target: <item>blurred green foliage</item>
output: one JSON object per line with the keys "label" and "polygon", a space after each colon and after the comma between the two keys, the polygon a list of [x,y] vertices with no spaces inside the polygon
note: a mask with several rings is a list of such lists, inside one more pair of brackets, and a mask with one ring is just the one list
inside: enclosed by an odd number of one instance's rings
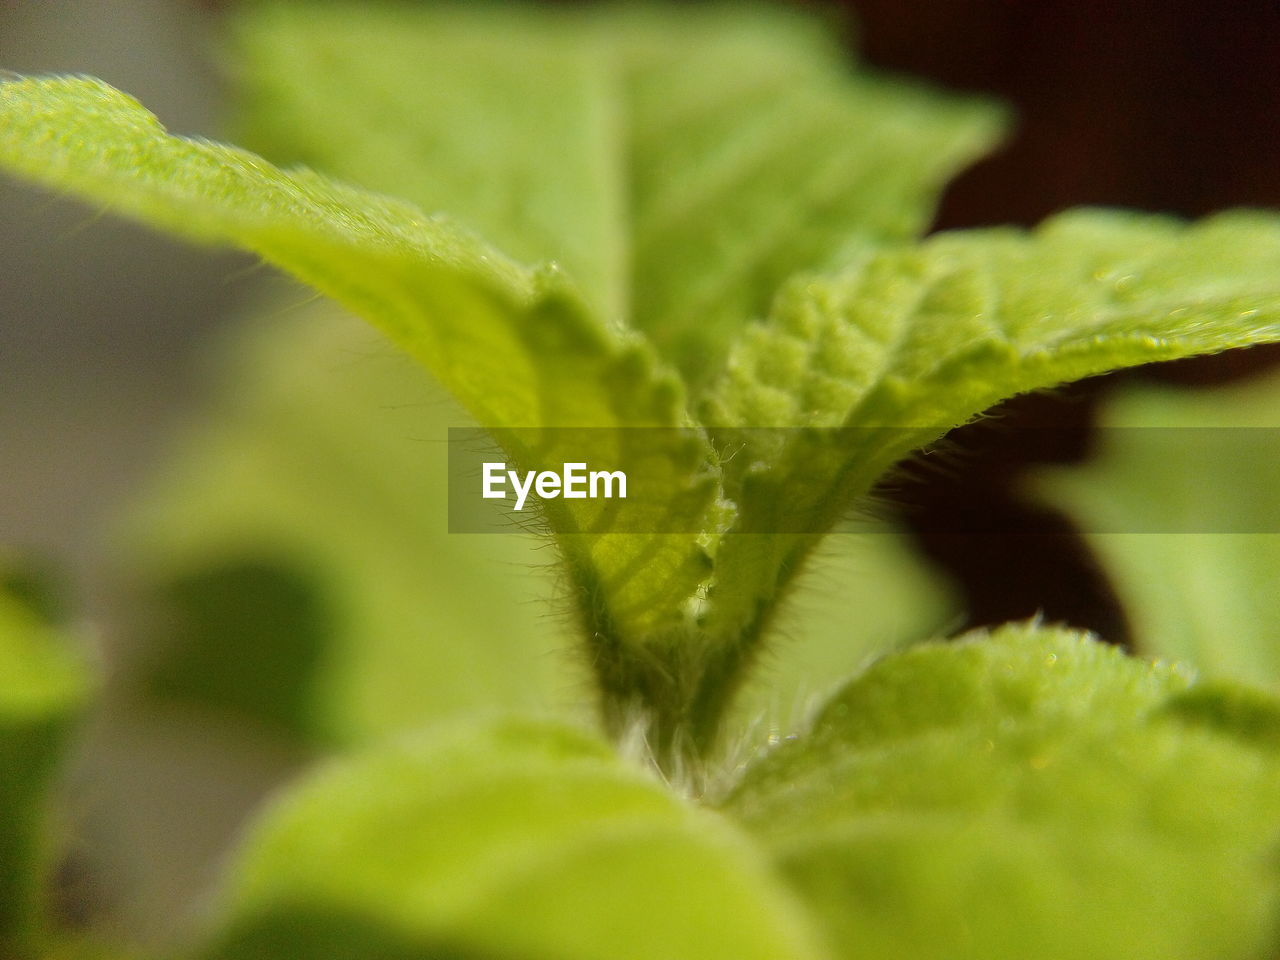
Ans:
{"label": "blurred green foliage", "polygon": [[[41,603],[30,600],[44,591],[0,591],[0,955],[20,960],[37,957],[50,938],[46,883],[62,846],[54,840],[58,812],[52,797],[64,751],[90,688],[89,671],[65,634],[45,618]],[[4,560],[5,581],[31,584],[32,576],[17,573],[17,565]]]}
{"label": "blurred green foliage", "polygon": [[469,722],[465,727],[356,754],[318,772],[267,814],[247,843],[229,895],[229,929],[211,955],[222,959],[256,955],[264,938],[297,960],[329,958],[330,943],[279,939],[278,929],[298,907],[380,927],[430,957],[450,943],[495,958],[609,957],[645,960],[656,956],[777,960],[820,957],[808,920],[743,836],[713,813],[687,804],[617,756],[604,741],[570,728],[517,721]]}
{"label": "blurred green foliage", "polygon": [[1035,482],[1041,493],[1076,516],[1125,600],[1138,645],[1145,654],[1188,660],[1212,676],[1245,679],[1280,690],[1280,595],[1275,588],[1280,567],[1280,502],[1275,481],[1280,472],[1280,383],[1274,377],[1227,388],[1189,393],[1151,386],[1135,387],[1115,397],[1104,412],[1098,453],[1088,465],[1047,473]]}

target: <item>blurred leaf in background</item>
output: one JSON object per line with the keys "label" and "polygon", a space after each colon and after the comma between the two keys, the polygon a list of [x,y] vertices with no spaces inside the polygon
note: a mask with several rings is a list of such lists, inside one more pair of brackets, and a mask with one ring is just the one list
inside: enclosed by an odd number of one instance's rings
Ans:
{"label": "blurred leaf in background", "polygon": [[74,726],[81,718],[91,683],[83,652],[74,648],[71,633],[49,620],[42,590],[12,589],[13,584],[34,584],[13,559],[0,554],[0,707],[0,956],[17,960],[35,960],[51,939],[50,919],[52,875],[59,857],[66,853],[61,835],[60,809],[53,799]]}
{"label": "blurred leaf in background", "polygon": [[359,7],[268,2],[237,18],[232,51],[244,143],[277,163],[302,162],[337,177],[408,200],[428,211],[445,210],[520,261],[560,263],[607,322],[643,332],[696,392],[723,365],[731,339],[744,325],[766,313],[779,285],[795,272],[840,266],[859,249],[916,238],[925,230],[945,182],[1000,140],[1004,116],[997,106],[850,69],[849,56],[820,19],[765,4],[705,8],[608,5],[571,11],[523,6]]}
{"label": "blurred leaf in background", "polygon": [[248,837],[223,901],[226,928],[202,956],[239,960],[286,956],[300,960],[357,960],[375,946],[392,957],[575,958],[582,960],[816,960],[823,955],[809,920],[741,833],[714,813],[686,803],[617,755],[603,740],[560,725],[491,719],[361,751],[325,766],[272,806]]}
{"label": "blurred leaf in background", "polygon": [[159,697],[232,707],[320,747],[355,742],[499,702],[511,709],[561,710],[583,693],[560,637],[553,581],[539,572],[551,559],[530,535],[449,535],[447,528],[446,425],[464,423],[463,416],[418,367],[337,307],[317,300],[260,317],[236,342],[224,345],[217,397],[120,529],[127,576],[155,614],[149,686]]}
{"label": "blurred leaf in background", "polygon": [[1188,391],[1149,385],[1133,386],[1111,398],[1102,415],[1095,459],[1084,466],[1043,472],[1034,482],[1034,490],[1075,517],[1115,583],[1132,624],[1136,646],[1141,654],[1187,660],[1209,676],[1244,680],[1280,689],[1280,473],[1280,379],[1273,375],[1229,387]]}

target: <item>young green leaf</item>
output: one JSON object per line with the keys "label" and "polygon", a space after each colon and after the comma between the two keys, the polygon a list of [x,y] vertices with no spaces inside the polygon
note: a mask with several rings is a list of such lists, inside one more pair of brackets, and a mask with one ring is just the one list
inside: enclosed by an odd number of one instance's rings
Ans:
{"label": "young green leaf", "polygon": [[[1031,234],[1012,229],[957,232],[935,236],[918,248],[868,255],[836,276],[801,278],[782,292],[768,321],[745,334],[707,405],[704,419],[717,428],[850,428],[829,435],[840,457],[826,472],[852,473],[848,486],[862,491],[900,456],[1009,396],[1138,363],[1218,351],[1280,338],[1280,217],[1259,212],[1226,213],[1195,223],[1116,211],[1080,210],[1052,218]],[[734,489],[768,481],[779,489],[795,479],[797,450],[775,450],[779,463],[737,457],[726,469]],[[814,494],[779,504],[778,523],[805,531],[824,527],[833,478]],[[764,493],[747,489],[743,523],[765,508]]]}
{"label": "young green leaf", "polygon": [[777,287],[795,271],[841,264],[853,248],[916,238],[927,224],[942,186],[955,172],[989,149],[1001,132],[996,108],[849,71],[847,57],[817,21],[767,6],[660,9],[615,7],[571,13],[509,6],[466,10],[450,5],[419,9],[269,3],[252,9],[237,22],[235,57],[248,145],[452,215],[527,263],[554,258],[580,285],[592,305],[613,323],[643,331],[696,388],[719,370],[734,333],[766,311]]}
{"label": "young green leaf", "polygon": [[737,454],[725,460],[725,493],[738,507],[737,528],[753,535],[728,538],[717,553],[717,588],[713,591],[709,630],[740,637],[757,637],[774,605],[766,601],[784,589],[817,539],[896,461],[1006,397],[1120,367],[1280,339],[1280,216],[1249,212],[1227,213],[1190,225],[1166,218],[1104,211],[1079,211],[1053,218],[1034,232],[992,230],[938,235],[917,248],[869,255],[840,275],[797,281],[781,294],[768,321],[744,335],[703,413],[717,446]]}
{"label": "young green leaf", "polygon": [[856,679],[819,714],[809,735],[782,745],[751,768],[725,806],[754,832],[819,917],[838,956],[1072,960],[1188,960],[1209,956],[1244,960],[1273,953],[1280,878],[1273,856],[1280,805],[1280,753],[1274,741],[1258,740],[1185,706],[1190,675],[1174,667],[1150,666],[1071,631],[1012,625],[952,644],[929,644],[884,660]]}
{"label": "young green leaf", "polygon": [[[499,702],[512,709],[563,710],[590,685],[584,666],[570,655],[543,568],[547,560],[535,537],[448,535],[440,507],[448,496],[443,428],[463,420],[421,370],[357,320],[321,300],[285,311],[265,310],[219,349],[217,396],[171,459],[118,524],[116,572],[129,589],[129,609],[143,610],[154,639],[134,637],[147,660],[121,668],[144,686],[150,700],[226,710],[310,745],[353,744]],[[792,730],[811,702],[874,655],[931,634],[957,613],[957,601],[897,536],[833,536],[823,549],[824,568],[783,618],[781,650],[742,699],[740,717],[763,732]],[[848,622],[849,604],[861,611],[857,622]]]}
{"label": "young green leaf", "polygon": [[236,148],[169,135],[136,101],[96,80],[53,76],[0,83],[0,163],[21,177],[77,195],[189,238],[241,246],[302,279],[374,322],[433,372],[482,423],[498,426],[666,426],[679,424],[679,383],[657,371],[640,343],[617,335],[588,313],[568,280],[555,267],[529,268],[518,265],[441,214],[426,214],[408,204],[349,187],[304,169],[282,171]]}
{"label": "young green leaf", "polygon": [[226,894],[223,927],[201,957],[237,960],[287,956],[293,960],[356,960],[376,948],[389,957],[607,960],[816,960],[821,954],[804,915],[738,832],[714,813],[684,805],[661,786],[618,760],[604,743],[562,726],[500,720],[408,741],[335,762],[284,797],[252,831]]}
{"label": "young green leaf", "polygon": [[[370,183],[392,185],[431,207],[449,206],[527,259],[557,258],[578,274],[576,288],[554,267],[526,270],[440,216],[344,187],[307,171],[282,172],[239,150],[172,137],[129,99],[93,81],[60,79],[10,82],[0,88],[4,124],[0,161],[24,176],[78,193],[184,235],[246,246],[370,318],[427,365],[485,426],[687,427],[680,387],[625,324],[698,347],[670,353],[691,374],[715,369],[732,333],[764,307],[778,281],[795,269],[820,267],[872,242],[910,237],[923,225],[941,181],[991,143],[998,125],[993,111],[846,74],[832,48],[805,20],[758,12],[681,19],[621,12],[578,20],[396,13],[338,11],[297,17],[281,7],[250,19],[247,61],[280,123],[255,125],[287,150]],[[699,429],[673,430],[662,449],[637,456],[620,437],[595,451],[502,433],[510,453],[527,468],[593,458],[625,471],[633,461],[662,502],[650,535],[618,535],[592,527],[597,513],[556,503],[544,509],[565,555],[614,728],[627,726],[636,707],[680,720],[698,680],[697,621],[710,582],[712,536],[732,521],[733,505],[719,497],[716,459]],[[407,88],[374,69],[369,82],[391,108],[413,89],[415,122],[387,125],[430,162],[413,176],[386,162],[388,137],[294,134],[376,116],[366,103],[324,95],[324,123],[314,124],[312,91],[343,83],[341,63],[364,63],[371,32],[386,41],[387,63],[412,64],[424,82]],[[528,110],[493,110],[517,90]],[[797,182],[810,184],[797,200],[779,192]],[[276,72],[275,63],[295,62],[299,77]]]}
{"label": "young green leaf", "polygon": [[1275,490],[1280,463],[1280,380],[1274,378],[1221,390],[1190,393],[1146,386],[1115,395],[1102,413],[1099,449],[1092,463],[1046,472],[1035,480],[1035,490],[1074,515],[1117,586],[1139,648],[1148,654],[1186,659],[1208,675],[1280,686],[1280,643],[1274,626],[1280,621],[1280,596],[1274,588],[1280,575],[1280,501]]}
{"label": "young green leaf", "polygon": [[[137,102],[97,81],[72,77],[0,82],[0,164],[37,182],[70,190],[182,235],[240,245],[309,282],[382,328],[438,377],[482,424],[492,427],[593,427],[602,449],[564,448],[563,434],[503,433],[510,456],[528,470],[580,459],[643,472],[656,490],[665,491],[653,530],[715,528],[725,508],[718,501],[710,448],[699,430],[687,428],[679,381],[656,367],[649,350],[636,336],[615,332],[593,317],[558,269],[520,267],[443,217],[425,215],[411,206],[347,187],[305,170],[284,172],[241,150],[169,135]],[[557,500],[546,511],[573,577],[587,638],[601,639],[593,657],[609,669],[627,651],[649,644],[666,650],[689,632],[686,600],[702,593],[710,562],[705,546],[693,537],[661,533],[580,535],[596,521],[595,501]],[[666,427],[657,448],[649,444],[637,469],[629,462],[625,428]]]}
{"label": "young green leaf", "polygon": [[43,912],[52,851],[50,795],[71,725],[79,714],[89,686],[85,667],[60,632],[43,619],[33,607],[13,592],[0,591],[0,955],[15,960],[33,960],[40,955],[49,933]]}

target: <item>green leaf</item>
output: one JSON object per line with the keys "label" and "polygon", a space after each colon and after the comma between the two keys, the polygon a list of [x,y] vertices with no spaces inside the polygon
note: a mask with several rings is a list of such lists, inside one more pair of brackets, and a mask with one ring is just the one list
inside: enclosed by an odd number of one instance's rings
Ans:
{"label": "green leaf", "polygon": [[0,591],[0,956],[22,960],[38,956],[48,934],[43,914],[45,889],[53,853],[51,793],[73,721],[78,718],[88,685],[86,669],[63,635],[43,619],[36,609],[17,595]]}
{"label": "green leaf", "polygon": [[591,304],[612,322],[644,331],[693,384],[702,384],[721,366],[735,331],[765,312],[777,288],[792,272],[843,263],[850,249],[919,236],[947,179],[991,146],[999,135],[1000,113],[987,104],[954,99],[849,70],[846,55],[817,20],[762,6],[654,9],[614,8],[570,14],[522,7],[408,9],[273,3],[252,9],[238,22],[235,49],[248,144],[277,159],[296,161],[453,215],[525,262],[554,258],[580,283]]}
{"label": "green leaf", "polygon": [[193,239],[243,246],[306,281],[381,327],[436,375],[482,423],[498,426],[666,426],[678,424],[680,392],[676,381],[657,372],[639,341],[623,339],[587,313],[568,281],[555,267],[529,268],[518,265],[441,214],[425,214],[408,204],[346,186],[307,170],[282,171],[237,148],[168,135],[156,119],[132,99],[95,79],[55,77],[13,80],[0,84],[0,114],[5,118],[0,160],[12,172],[48,186],[72,191],[109,208]]}
{"label": "green leaf", "polygon": [[773,606],[764,599],[781,594],[817,539],[898,460],[1008,396],[1131,365],[1280,339],[1280,216],[1247,212],[1223,214],[1190,225],[1168,218],[1088,210],[1056,216],[1031,234],[1009,228],[938,235],[917,248],[869,254],[840,275],[798,280],[781,293],[769,321],[751,330],[738,345],[704,415],[718,448],[739,451],[725,462],[725,494],[738,506],[738,529],[788,534],[729,538],[717,553],[717,590],[712,592],[713,629],[740,636],[757,636]]}
{"label": "green leaf", "polygon": [[[126,647],[141,651],[121,672],[153,702],[217,708],[315,746],[357,743],[498,702],[514,709],[568,711],[589,685],[585,663],[566,648],[561,603],[552,599],[543,542],[534,536],[446,534],[443,505],[447,492],[445,428],[462,417],[419,369],[362,324],[323,301],[289,309],[256,310],[253,324],[217,346],[216,399],[188,429],[179,448],[116,525],[116,575],[129,594],[118,606],[147,613],[116,626],[134,634]],[[957,613],[956,601],[897,535],[833,536],[824,549],[821,568],[782,618],[783,640],[739,705],[745,723],[772,734],[791,731],[812,702],[876,654],[933,633]]]}
{"label": "green leaf", "polygon": [[[555,599],[546,542],[534,536],[447,534],[443,506],[446,488],[444,428],[461,417],[424,373],[367,327],[321,300],[285,309],[272,299],[214,350],[216,396],[121,523],[112,545],[117,577],[131,588],[111,607],[127,612],[112,648],[140,651],[135,659],[117,664],[117,677],[139,694],[107,737],[117,750],[144,734],[150,756],[177,733],[186,737],[185,760],[191,770],[225,770],[229,754],[254,768],[262,741],[325,749],[364,745],[390,734],[491,706],[585,717],[590,691],[589,664],[571,645],[565,598]],[[956,612],[955,602],[897,537],[834,537],[823,552],[824,574],[809,581],[781,622],[783,638],[740,704],[742,750],[792,730],[814,701],[873,654],[931,633]],[[133,881],[138,902],[170,905],[185,876],[207,877],[212,840],[197,841],[189,831],[155,831],[152,820],[191,797],[118,785],[124,762],[103,761],[121,816],[97,846],[120,862],[164,863]],[[127,779],[145,785],[168,766],[162,758]],[[227,820],[203,799],[209,824]],[[321,917],[296,922],[321,932]]]}
{"label": "green leaf", "polygon": [[1280,574],[1280,501],[1274,481],[1280,468],[1280,452],[1275,443],[1280,422],[1280,380],[1272,379],[1221,390],[1186,392],[1149,386],[1135,387],[1113,397],[1101,416],[1098,449],[1090,464],[1044,472],[1034,483],[1035,491],[1074,515],[1119,591],[1138,647],[1149,654],[1189,660],[1209,676],[1242,679],[1280,689],[1280,599],[1274,587]]}
{"label": "green leaf", "polygon": [[225,925],[202,957],[242,960],[280,956],[298,960],[355,960],[381,949],[379,956],[551,960],[681,960],[786,960],[821,956],[802,913],[738,832],[714,813],[683,804],[646,775],[619,761],[603,743],[567,728],[533,722],[497,721],[410,740],[334,763],[284,796],[252,831],[224,899]]}
{"label": "green leaf", "polygon": [[[241,245],[300,277],[378,325],[436,375],[486,427],[593,427],[598,446],[583,442],[585,431],[571,431],[572,450],[561,432],[503,432],[510,457],[527,470],[580,459],[643,475],[661,492],[653,529],[714,527],[720,514],[710,449],[698,429],[653,431],[636,464],[623,427],[681,427],[686,422],[678,379],[657,370],[649,350],[638,338],[612,330],[591,316],[560,271],[551,264],[535,270],[517,265],[441,216],[428,216],[407,205],[347,187],[305,170],[284,172],[241,150],[168,135],[138,103],[96,80],[55,78],[0,83],[0,165],[46,185],[65,188],[182,235]],[[594,655],[611,664],[618,648],[669,643],[688,632],[686,605],[671,598],[692,598],[702,592],[710,561],[705,546],[692,537],[669,534],[576,534],[598,520],[595,501],[555,500],[545,510],[571,572],[587,638],[604,637]]]}
{"label": "green leaf", "polygon": [[1274,920],[1280,901],[1280,875],[1273,856],[1280,817],[1280,753],[1274,743],[1243,735],[1186,707],[1190,674],[1178,668],[1147,665],[1072,631],[1011,625],[952,644],[928,644],[884,660],[851,683],[819,714],[809,735],[782,745],[750,769],[725,806],[759,838],[820,919],[840,957],[1109,960],[1269,957],[1276,947]]}
{"label": "green leaf", "polygon": [[[700,678],[687,682],[668,664],[707,644],[697,636],[719,532],[732,521],[733,505],[719,496],[718,457],[686,413],[679,379],[659,368],[637,329],[672,347],[670,357],[699,380],[719,363],[734,332],[764,307],[778,282],[795,269],[821,267],[873,242],[910,237],[922,227],[942,181],[992,142],[998,122],[987,106],[949,103],[898,84],[847,76],[835,50],[803,19],[761,12],[562,16],[387,13],[351,8],[294,15],[281,6],[251,18],[242,42],[258,83],[256,127],[287,154],[400,190],[431,208],[445,206],[539,268],[522,267],[445,217],[338,184],[306,170],[282,171],[243,151],[168,135],[138,104],[94,80],[20,80],[0,86],[0,162],[19,174],[191,237],[246,246],[375,322],[435,373],[524,468],[584,460],[643,475],[654,495],[649,534],[607,532],[607,512],[562,500],[542,506],[568,565],[581,621],[615,730],[629,725],[636,706],[679,719]],[[361,98],[327,96],[357,60],[383,107],[402,120],[391,139],[342,124],[363,124],[380,112]],[[501,427],[604,427],[594,443],[553,433],[520,434]],[[677,427],[638,451],[617,427]],[[415,84],[381,71],[366,51],[376,38],[389,66],[414,69]],[[304,136],[321,101],[330,135]],[[386,159],[401,143],[408,162],[427,159],[419,173]],[[525,110],[493,109],[516,93]],[[807,184],[797,196],[778,191]]]}

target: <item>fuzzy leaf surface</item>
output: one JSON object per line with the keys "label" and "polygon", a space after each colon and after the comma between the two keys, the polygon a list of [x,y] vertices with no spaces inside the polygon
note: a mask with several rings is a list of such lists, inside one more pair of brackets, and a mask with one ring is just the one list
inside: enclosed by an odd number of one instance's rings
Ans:
{"label": "fuzzy leaf surface", "polygon": [[[532,711],[567,711],[591,682],[577,653],[566,650],[564,602],[550,598],[545,543],[534,535],[449,535],[440,506],[448,495],[444,430],[466,421],[420,369],[361,322],[322,300],[282,310],[274,298],[214,351],[215,399],[189,427],[180,446],[117,525],[117,575],[130,591],[128,607],[146,610],[152,627],[127,645],[142,657],[126,667],[149,701],[217,709],[314,746],[354,744],[495,703]],[[743,721],[769,731],[790,731],[808,704],[875,654],[931,634],[956,614],[959,604],[899,537],[834,535],[823,552],[823,565],[783,618],[784,642],[740,703]]]}
{"label": "fuzzy leaf surface", "polygon": [[1010,396],[1123,367],[1280,339],[1280,216],[1257,212],[1231,212],[1189,224],[1169,218],[1085,209],[1054,217],[1032,233],[1010,229],[939,234],[918,247],[868,255],[842,274],[795,282],[780,294],[770,319],[742,337],[703,413],[724,456],[726,496],[738,506],[738,529],[786,534],[731,538],[718,555],[720,606],[730,632],[747,629],[763,598],[783,588],[815,541],[899,459]]}
{"label": "fuzzy leaf surface", "polygon": [[301,960],[356,960],[376,945],[380,956],[552,960],[816,960],[820,955],[806,918],[739,831],[712,812],[686,805],[645,775],[621,762],[604,743],[563,726],[517,721],[494,721],[405,741],[335,762],[282,798],[251,833],[224,900],[225,928],[202,957],[246,960],[284,955]]}
{"label": "fuzzy leaf surface", "polygon": [[[441,215],[427,215],[405,203],[351,188],[306,170],[283,171],[240,149],[170,135],[138,103],[101,82],[82,78],[48,78],[0,82],[0,165],[38,183],[62,189],[183,236],[244,247],[317,288],[378,326],[432,372],[483,426],[593,427],[600,449],[559,449],[554,430],[542,439],[508,433],[503,437],[513,460],[530,470],[582,459],[642,473],[667,495],[655,509],[652,529],[699,528],[701,516],[716,514],[716,481],[708,467],[710,450],[698,429],[687,429],[680,381],[657,367],[647,345],[596,320],[559,268],[520,266]],[[693,597],[701,590],[710,562],[705,549],[692,538],[673,535],[581,535],[599,522],[597,502],[558,500],[547,512],[584,600],[584,615],[605,620],[620,642],[682,632],[685,613],[670,597]],[[629,463],[625,427],[671,427],[659,449],[647,446],[641,468]]]}
{"label": "fuzzy leaf surface", "polygon": [[1207,956],[1247,959],[1273,952],[1280,880],[1273,856],[1280,828],[1280,755],[1275,740],[1256,735],[1276,714],[1275,698],[1187,700],[1195,689],[1187,671],[1141,663],[1080,633],[1019,625],[951,644],[927,644],[881,661],[832,699],[806,736],[782,745],[751,768],[725,807],[753,831],[820,918],[839,957],[1002,958],[1187,960]]}
{"label": "fuzzy leaf surface", "polygon": [[[621,651],[638,647],[655,685],[667,685],[672,659],[700,659],[717,644],[695,639],[712,572],[715,535],[732,523],[734,505],[719,497],[718,466],[701,430],[687,421],[679,379],[663,371],[632,328],[646,332],[696,380],[720,362],[732,334],[765,306],[777,283],[797,268],[820,268],[872,243],[910,238],[922,228],[944,179],[991,144],[999,124],[995,111],[879,80],[848,76],[837,51],[808,20],[763,12],[705,15],[610,14],[578,18],[439,14],[312,8],[301,17],[280,5],[249,15],[241,34],[253,129],[280,152],[455,213],[440,215],[350,188],[305,170],[283,171],[241,150],[170,136],[134,102],[96,81],[57,78],[6,83],[0,160],[18,173],[187,236],[246,246],[372,320],[427,366],[487,427],[600,427],[598,449],[559,449],[555,439],[499,434],[518,465],[529,469],[585,459],[638,470],[659,494],[647,522],[653,534],[618,536],[607,530],[608,511],[562,501],[543,507],[569,565],[583,632],[591,638],[605,696],[643,685]],[[628,447],[629,427],[676,427],[655,452]],[[343,123],[367,124],[388,110],[407,122],[384,124],[394,140]],[[478,228],[535,268],[522,267],[457,224]],[[433,82],[396,83],[382,62]],[[689,694],[653,694],[677,714]],[[357,60],[364,72],[363,87],[344,78]],[[698,341],[692,351],[665,347],[684,336]],[[494,109],[516,94],[527,110]],[[690,107],[689,117],[669,116],[676,102]],[[366,56],[372,39],[387,57]]]}

